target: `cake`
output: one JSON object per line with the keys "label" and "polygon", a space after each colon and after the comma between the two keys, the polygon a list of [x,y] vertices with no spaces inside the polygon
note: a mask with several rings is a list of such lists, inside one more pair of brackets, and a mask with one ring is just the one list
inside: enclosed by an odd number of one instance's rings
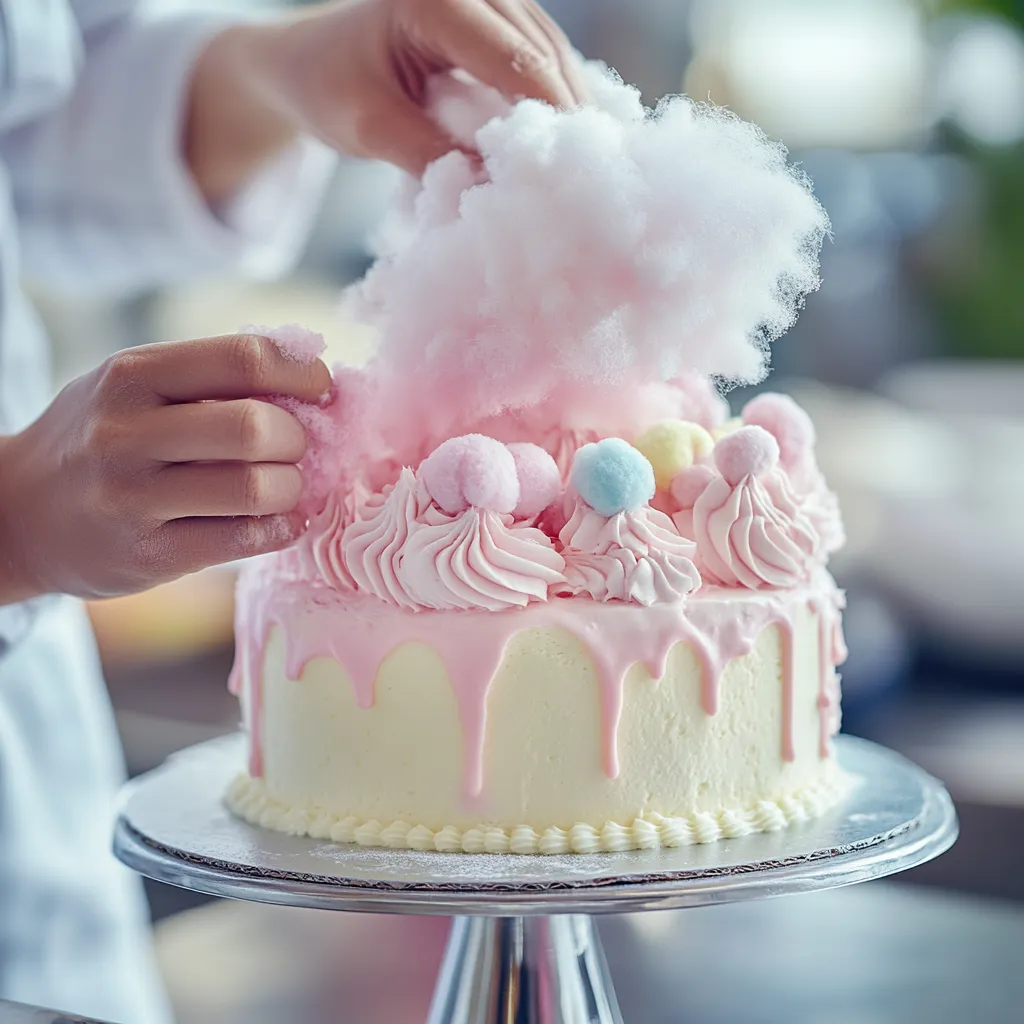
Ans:
{"label": "cake", "polygon": [[[790,398],[765,391],[732,412],[720,393],[722,381],[754,381],[765,373],[767,344],[792,321],[804,293],[816,285],[816,256],[827,222],[807,183],[752,126],[679,98],[650,116],[623,84],[592,71],[597,109],[559,113],[529,101],[510,108],[465,82],[440,93],[485,159],[481,167],[459,152],[437,161],[395,212],[375,266],[353,294],[381,342],[366,368],[337,367],[333,394],[324,406],[288,406],[305,424],[311,445],[303,463],[308,530],[294,547],[248,564],[239,579],[232,689],[240,698],[250,756],[225,797],[235,814],[265,827],[341,843],[452,853],[577,854],[686,845],[781,828],[818,815],[841,799],[849,784],[835,758],[833,738],[839,727],[843,597],[826,565],[844,539],[838,505],[816,464],[812,422]],[[620,216],[631,201],[644,226],[624,241],[596,223],[592,204],[601,198]],[[317,342],[295,327],[270,333],[297,359],[316,355]],[[559,242],[537,240],[544,219],[557,222]],[[698,244],[707,248],[710,276],[691,259]],[[489,116],[466,129],[474,103]]]}

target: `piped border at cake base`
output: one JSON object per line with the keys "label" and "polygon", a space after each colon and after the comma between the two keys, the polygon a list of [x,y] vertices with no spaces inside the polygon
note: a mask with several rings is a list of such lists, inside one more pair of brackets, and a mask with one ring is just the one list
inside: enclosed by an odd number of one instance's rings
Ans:
{"label": "piped border at cake base", "polygon": [[328,813],[314,808],[293,808],[269,796],[262,779],[255,779],[243,772],[235,776],[224,797],[230,811],[252,824],[290,834],[373,848],[405,849],[429,852],[540,855],[579,854],[679,847],[780,830],[819,816],[839,803],[852,790],[856,779],[835,765],[822,779],[777,799],[763,799],[747,807],[673,817],[651,814],[635,818],[629,825],[608,821],[599,826],[580,822],[567,829],[549,827],[540,832],[528,825],[505,828],[483,825],[465,830],[449,825],[437,830],[400,821],[384,825],[378,821]]}

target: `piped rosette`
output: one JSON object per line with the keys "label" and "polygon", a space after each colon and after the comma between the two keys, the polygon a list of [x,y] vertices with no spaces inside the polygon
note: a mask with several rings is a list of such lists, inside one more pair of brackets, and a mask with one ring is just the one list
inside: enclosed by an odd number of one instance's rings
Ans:
{"label": "piped rosette", "polygon": [[816,438],[813,422],[807,413],[789,396],[776,393],[765,393],[751,400],[742,411],[741,418],[745,425],[762,427],[774,437],[779,447],[779,464],[804,514],[810,521],[819,537],[821,555],[823,560],[842,547],[845,542],[845,532],[836,495],[828,487],[815,458],[814,450]]}
{"label": "piped rosette", "polygon": [[444,442],[415,471],[404,467],[394,484],[360,502],[332,497],[321,514],[315,518],[304,542],[305,556],[320,581],[335,590],[355,590],[410,611],[475,608],[496,611],[546,599],[550,586],[563,582],[564,561],[547,535],[529,523],[556,498],[562,484],[554,460],[538,446],[524,444],[508,446],[482,435],[469,435]]}
{"label": "piped rosette", "polygon": [[311,518],[308,528],[297,544],[300,565],[305,575],[319,581],[336,590],[351,590],[355,588],[355,583],[344,562],[341,543],[345,528],[354,520],[353,497],[331,493],[327,499],[325,507]]}
{"label": "piped rosette", "polygon": [[697,545],[697,563],[705,580],[725,586],[755,589],[792,587],[808,579],[821,559],[821,540],[779,467],[779,446],[772,434],[757,426],[746,426],[719,439],[712,453],[715,470],[708,479],[706,468],[688,470],[674,486],[674,492],[684,499],[693,498],[692,508],[686,513]]}
{"label": "piped rosette", "polygon": [[345,565],[358,590],[371,594],[387,602],[412,610],[417,608],[417,602],[408,590],[403,565],[407,542],[417,528],[424,528],[430,523],[444,519],[432,506],[431,498],[422,483],[409,468],[404,468],[393,486],[385,492],[382,503],[370,502],[366,508],[367,516],[352,523],[345,529],[341,539],[341,549]]}
{"label": "piped rosette", "polygon": [[467,435],[444,442],[423,463],[419,473],[429,495],[451,519],[441,523],[420,526],[411,532],[403,552],[402,577],[417,606],[424,608],[501,610],[547,599],[548,588],[563,579],[564,561],[543,531],[515,521],[516,517],[528,518],[544,510],[558,491],[557,468],[549,455],[534,445],[507,446],[482,435]]}
{"label": "piped rosette", "polygon": [[559,534],[565,565],[565,583],[554,592],[567,595],[588,595],[595,600],[632,602],[646,606],[679,601],[699,587],[701,579],[693,560],[696,545],[680,536],[668,516],[646,505],[655,492],[655,476],[650,461],[636,449],[617,437],[583,446],[575,455],[570,483],[578,498],[573,514]]}
{"label": "piped rosette", "polygon": [[837,498],[828,487],[814,457],[815,433],[811,419],[789,396],[767,392],[749,401],[739,416],[727,420],[708,433],[696,424],[669,420],[655,425],[634,443],[650,458],[655,468],[658,492],[651,503],[670,514],[679,533],[703,545],[694,525],[694,505],[712,482],[721,477],[716,461],[717,445],[747,427],[759,427],[773,437],[778,449],[771,471],[758,478],[776,511],[795,509],[794,518],[811,526],[816,537],[815,556],[821,565],[846,541]]}

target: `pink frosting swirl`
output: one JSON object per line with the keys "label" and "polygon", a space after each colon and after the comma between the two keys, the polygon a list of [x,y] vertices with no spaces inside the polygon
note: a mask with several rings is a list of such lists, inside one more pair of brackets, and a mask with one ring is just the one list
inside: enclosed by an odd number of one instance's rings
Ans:
{"label": "pink frosting swirl", "polygon": [[312,519],[306,533],[300,542],[300,562],[308,575],[318,578],[335,590],[354,590],[355,583],[344,562],[342,540],[345,529],[353,519],[353,507],[355,500],[353,496],[343,499],[335,493],[331,493],[323,510]]}
{"label": "pink frosting swirl", "polygon": [[820,542],[820,553],[823,560],[843,547],[846,541],[846,536],[837,496],[828,486],[824,476],[812,459],[808,465],[790,475],[790,482],[803,511],[818,535]]}
{"label": "pink frosting swirl", "polygon": [[820,539],[783,472],[772,470],[762,479],[749,474],[733,485],[720,475],[711,481],[695,502],[693,509],[693,527],[697,545],[699,567],[704,578],[728,586],[742,586],[751,589],[791,587],[808,578],[821,556]]}
{"label": "pink frosting swirl", "polygon": [[358,589],[401,607],[415,609],[418,603],[409,594],[404,584],[401,569],[405,546],[419,519],[430,507],[430,498],[411,470],[405,467],[394,485],[380,503],[371,499],[363,508],[366,518],[356,520],[346,528],[341,539],[341,551],[345,567]]}
{"label": "pink frosting swirl", "polygon": [[678,601],[699,587],[702,579],[693,561],[696,545],[679,535],[668,515],[648,507],[622,512],[606,518],[579,500],[569,521],[558,536],[564,548],[566,583],[555,592],[575,595],[585,593],[599,601],[627,601],[647,606]]}
{"label": "pink frosting swirl", "polygon": [[470,508],[454,519],[434,525],[417,526],[406,539],[400,573],[405,591],[417,607],[432,609],[483,609],[494,611],[527,605],[530,601],[547,600],[548,587],[563,582],[564,561],[545,534],[532,527],[512,526],[510,517],[479,508]]}

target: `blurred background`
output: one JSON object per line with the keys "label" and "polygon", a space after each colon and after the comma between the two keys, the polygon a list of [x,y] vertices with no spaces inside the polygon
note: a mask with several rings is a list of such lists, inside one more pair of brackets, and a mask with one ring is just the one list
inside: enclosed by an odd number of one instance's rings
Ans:
{"label": "blurred background", "polygon": [[[695,981],[700,1020],[863,1021],[926,1019],[864,1002],[946,985],[927,1019],[1020,1020],[1021,983],[1004,950],[1024,948],[1024,387],[1024,4],[1011,0],[550,0],[547,5],[582,52],[609,62],[650,101],[678,90],[728,106],[783,141],[810,175],[834,225],[822,257],[823,288],[811,297],[797,327],[775,347],[770,388],[793,392],[817,420],[820,461],[844,506],[851,543],[834,568],[850,599],[846,622],[851,657],[843,671],[845,728],[903,751],[947,782],[959,806],[964,834],[951,853],[893,885],[736,910],[666,915],[609,924],[609,956],[650,993],[658,960],[635,953],[646,942],[691,951],[769,926],[781,937],[756,984],[778,986],[777,1015],[753,1013],[744,984],[724,985],[722,957]],[[187,894],[152,887],[163,957],[182,1023],[328,1020],[307,1006],[313,973],[338,997],[379,989],[380,972],[353,953],[354,935],[419,951],[406,960],[410,995],[403,1004],[335,1019],[401,1022],[421,1019],[444,932],[440,922],[392,923],[214,903],[186,914]],[[34,289],[56,343],[58,384],[91,367],[119,346],[230,331],[245,322],[274,324],[296,320],[327,334],[333,355],[357,361],[369,350],[366,332],[339,319],[337,296],[367,265],[366,239],[387,201],[396,173],[380,165],[343,162],[303,262],[290,280],[270,286],[225,279],[121,302],[73,303]],[[232,576],[219,569],[138,597],[96,604],[92,609],[132,772],[147,770],[176,749],[236,727],[238,712],[224,685],[231,658]],[[853,951],[841,967],[849,991],[843,1013],[816,1015],[814,1002],[795,1004],[796,971],[771,974],[772,959],[802,953],[804,997],[816,920]],[[679,1020],[655,1001],[628,1020]],[[347,990],[331,967],[341,958],[361,968]],[[241,11],[264,5],[238,1],[215,5]],[[158,0],[168,11],[191,5],[187,0]],[[300,955],[315,940],[319,957]]]}

